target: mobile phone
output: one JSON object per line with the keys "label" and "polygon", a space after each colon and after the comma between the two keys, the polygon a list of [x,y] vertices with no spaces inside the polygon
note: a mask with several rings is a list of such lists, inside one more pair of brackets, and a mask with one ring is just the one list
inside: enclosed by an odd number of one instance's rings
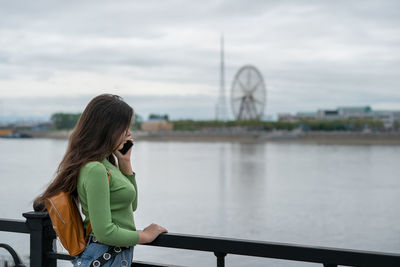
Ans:
{"label": "mobile phone", "polygon": [[124,144],[124,145],[122,149],[119,150],[119,152],[123,153],[121,154],[126,154],[127,151],[133,146],[133,142],[129,140]]}

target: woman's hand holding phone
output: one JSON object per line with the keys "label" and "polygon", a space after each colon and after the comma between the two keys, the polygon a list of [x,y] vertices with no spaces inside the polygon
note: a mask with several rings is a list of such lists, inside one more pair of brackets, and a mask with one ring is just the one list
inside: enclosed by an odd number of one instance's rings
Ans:
{"label": "woman's hand holding phone", "polygon": [[[133,138],[129,138],[124,144],[123,148],[120,150],[116,150],[114,153],[118,160],[118,163],[120,171],[125,174],[131,174],[133,173],[131,165],[131,159],[130,159],[132,148],[134,142]],[[124,152],[126,153],[121,153]]]}
{"label": "woman's hand holding phone", "polygon": [[121,152],[121,154],[125,155],[129,149],[133,146],[133,139],[131,139],[127,141],[126,140],[125,144],[124,144],[122,149],[121,149],[117,151]]}

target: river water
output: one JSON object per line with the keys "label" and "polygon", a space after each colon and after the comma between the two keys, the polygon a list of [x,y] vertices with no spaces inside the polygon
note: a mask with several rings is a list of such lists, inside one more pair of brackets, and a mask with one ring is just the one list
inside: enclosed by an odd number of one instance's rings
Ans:
{"label": "river water", "polygon": [[[152,223],[157,223],[167,228],[170,233],[178,233],[321,246],[400,253],[400,146],[367,146],[302,144],[294,143],[261,143],[257,144],[221,142],[161,142],[137,141],[132,152],[132,161],[139,189],[138,209],[135,213],[136,228],[141,229]],[[54,175],[57,166],[65,152],[67,141],[47,139],[0,139],[0,218],[23,219],[22,213],[32,210],[30,201],[42,190]],[[213,253],[160,248],[137,245],[133,256],[137,260],[189,266],[216,266],[216,259]],[[318,266],[322,265],[233,255],[227,255],[226,266]],[[29,253],[29,235],[0,232],[0,243],[9,243],[26,261]],[[59,266],[73,266],[67,262],[59,261]],[[5,251],[0,251],[0,259],[6,255]]]}

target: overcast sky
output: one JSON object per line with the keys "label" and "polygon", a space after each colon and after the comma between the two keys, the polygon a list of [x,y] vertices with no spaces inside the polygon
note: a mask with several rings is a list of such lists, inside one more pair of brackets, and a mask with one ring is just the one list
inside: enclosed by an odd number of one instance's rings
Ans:
{"label": "overcast sky", "polygon": [[15,118],[48,118],[52,112],[81,112],[92,97],[105,92],[121,95],[138,113],[145,117],[152,112],[169,114],[171,118],[213,119],[219,88],[219,70],[220,36],[223,31],[225,40],[226,95],[229,100],[232,79],[241,66],[251,64],[258,68],[264,77],[267,89],[267,102],[265,114],[270,115],[286,112],[309,111],[340,106],[370,105],[373,109],[400,109],[400,1],[266,1],[167,1],[4,1],[0,0],[0,121]]}

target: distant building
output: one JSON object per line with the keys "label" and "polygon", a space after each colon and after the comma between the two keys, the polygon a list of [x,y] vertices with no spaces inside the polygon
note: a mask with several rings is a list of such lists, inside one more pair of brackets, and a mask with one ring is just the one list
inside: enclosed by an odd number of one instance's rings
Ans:
{"label": "distant building", "polygon": [[0,129],[0,136],[4,136],[13,134],[13,130],[11,129]]}
{"label": "distant building", "polygon": [[374,119],[382,121],[387,129],[391,128],[392,127],[394,122],[400,122],[400,111],[376,111],[373,113],[373,117]]}
{"label": "distant building", "polygon": [[400,123],[400,110],[396,111],[373,110],[370,106],[358,106],[354,107],[339,107],[333,110],[323,110],[321,109],[316,112],[298,112],[295,116],[287,113],[282,114],[278,114],[278,121],[284,121],[297,122],[303,120],[331,120],[354,119],[367,119],[378,120],[382,121],[386,129],[390,129],[393,125],[394,121]]}
{"label": "distant building", "polygon": [[339,111],[337,110],[318,110],[317,113],[317,117],[320,118],[330,120],[335,120],[340,119]]}
{"label": "distant building", "polygon": [[372,119],[372,111],[371,107],[367,106],[362,106],[360,107],[338,107],[337,111],[338,111],[340,117],[343,118],[366,118],[371,116]]}
{"label": "distant building", "polygon": [[52,122],[42,122],[44,123],[39,123],[33,126],[32,129],[32,130],[37,131],[44,131],[49,130],[55,127],[55,124]]}
{"label": "distant building", "polygon": [[147,131],[171,131],[173,128],[173,124],[163,119],[152,119],[148,121],[142,123],[141,128],[142,130]]}
{"label": "distant building", "polygon": [[303,119],[312,119],[317,117],[317,113],[315,112],[299,112],[298,111],[297,116],[300,120]]}

